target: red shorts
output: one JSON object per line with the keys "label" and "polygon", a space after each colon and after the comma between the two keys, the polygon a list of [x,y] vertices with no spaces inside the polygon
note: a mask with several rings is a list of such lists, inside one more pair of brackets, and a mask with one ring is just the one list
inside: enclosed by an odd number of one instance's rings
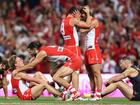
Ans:
{"label": "red shorts", "polygon": [[80,59],[82,59],[81,56],[82,56],[80,47],[78,46],[63,46],[66,48],[70,50],[80,57]]}
{"label": "red shorts", "polygon": [[66,61],[64,65],[64,66],[69,67],[75,71],[77,70],[81,70],[80,69],[82,62],[82,61],[79,56],[75,55],[75,56],[71,58],[71,59]]}
{"label": "red shorts", "polygon": [[26,90],[22,96],[22,100],[32,100],[31,89],[32,88],[30,88]]}
{"label": "red shorts", "polygon": [[100,50],[100,49],[101,48],[97,47],[94,49],[89,49],[85,51],[84,60],[85,64],[101,64],[102,62],[102,56]]}

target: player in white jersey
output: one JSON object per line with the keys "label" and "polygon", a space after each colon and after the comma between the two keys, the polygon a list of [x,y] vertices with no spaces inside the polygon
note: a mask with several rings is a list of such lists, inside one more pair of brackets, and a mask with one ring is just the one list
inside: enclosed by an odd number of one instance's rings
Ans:
{"label": "player in white jersey", "polygon": [[[10,69],[12,72],[12,74],[11,81],[14,92],[16,93],[19,99],[24,100],[32,100],[37,98],[41,95],[44,90],[45,89],[46,89],[51,93],[55,94],[63,98],[64,100],[65,96],[62,92],[62,94],[51,86],[49,84],[47,80],[44,75],[40,72],[35,73],[35,75],[33,77],[28,75],[28,74],[23,71],[24,72],[18,72],[17,69],[22,67],[23,66],[24,66],[23,60],[15,55],[14,55],[9,58],[9,63]],[[27,82],[31,84],[29,86],[27,83]]]}
{"label": "player in white jersey", "polygon": [[87,68],[89,79],[90,77],[91,88],[94,94],[94,96],[96,99],[100,99],[101,98],[102,84],[102,80],[101,73],[100,68],[101,70],[102,56],[100,50],[99,44],[98,42],[100,31],[100,24],[98,20],[94,18],[90,15],[90,10],[88,6],[84,6],[81,10],[81,17],[85,20],[87,24],[92,24],[90,23],[94,24],[95,27],[93,29],[89,30],[83,30],[81,31],[86,32],[85,39],[85,43],[86,49],[84,58],[85,60],[86,70]]}

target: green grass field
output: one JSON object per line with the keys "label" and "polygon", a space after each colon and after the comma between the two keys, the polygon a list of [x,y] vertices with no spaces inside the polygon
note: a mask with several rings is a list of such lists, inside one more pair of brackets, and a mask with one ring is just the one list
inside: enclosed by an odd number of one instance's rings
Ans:
{"label": "green grass field", "polygon": [[58,98],[50,97],[41,97],[36,100],[26,101],[22,101],[20,100],[16,97],[10,97],[10,99],[5,99],[4,97],[0,97],[0,105],[119,105],[117,104],[122,105],[140,105],[140,100],[139,102],[137,101],[130,101],[125,98],[105,98],[99,101],[79,101],[81,100],[75,101],[61,101],[56,99]]}

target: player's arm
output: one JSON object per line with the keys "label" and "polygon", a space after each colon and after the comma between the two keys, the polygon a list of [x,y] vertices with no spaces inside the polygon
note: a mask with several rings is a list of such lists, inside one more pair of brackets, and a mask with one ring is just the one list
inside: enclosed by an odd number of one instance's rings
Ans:
{"label": "player's arm", "polygon": [[29,81],[30,82],[34,82],[39,84],[45,82],[43,80],[39,79],[33,77],[28,75],[29,74],[23,73],[22,72],[17,75],[23,80]]}
{"label": "player's arm", "polygon": [[89,29],[91,26],[87,24],[87,23],[76,18],[73,18],[72,20],[71,18],[70,25],[75,26],[73,25],[80,27],[78,28],[82,28]]}
{"label": "player's arm", "polygon": [[91,26],[94,28],[97,28],[99,25],[99,21],[96,19],[91,22]]}
{"label": "player's arm", "polygon": [[91,26],[90,24],[91,27],[89,29],[85,29],[81,28],[80,31],[81,32],[83,33],[88,32],[94,28],[96,28],[100,25],[99,24],[98,20],[92,20],[94,21],[90,22]]}
{"label": "player's arm", "polygon": [[30,62],[32,62],[35,58],[36,57],[31,57],[29,61]]}
{"label": "player's arm", "polygon": [[7,71],[5,69],[4,72],[2,76],[3,78],[2,79],[3,89],[5,96],[6,99],[8,95],[8,90],[7,92],[8,88],[7,85],[8,87],[8,81],[6,77],[7,73]]}
{"label": "player's arm", "polygon": [[125,78],[130,76],[131,73],[135,71],[131,68],[129,68],[127,69],[122,73],[115,76],[111,78],[106,82],[109,84],[115,82],[120,81]]}
{"label": "player's arm", "polygon": [[126,78],[123,74],[119,74],[115,76],[114,76],[107,81],[106,83],[107,85],[115,82],[120,81],[125,78]]}
{"label": "player's arm", "polygon": [[15,70],[16,71],[18,72],[30,69],[32,69],[38,64],[41,62],[42,62],[42,61],[47,55],[45,51],[40,51],[37,55],[35,59],[31,62],[24,66]]}
{"label": "player's arm", "polygon": [[8,82],[6,76],[5,74],[2,79],[3,89],[5,96],[6,99],[8,95],[8,91],[6,90],[8,90],[7,85],[8,87]]}

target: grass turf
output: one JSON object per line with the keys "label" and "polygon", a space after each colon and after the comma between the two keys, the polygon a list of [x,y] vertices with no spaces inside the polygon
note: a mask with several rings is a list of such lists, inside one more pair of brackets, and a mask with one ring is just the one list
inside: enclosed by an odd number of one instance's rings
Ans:
{"label": "grass turf", "polygon": [[36,100],[24,101],[20,100],[16,97],[10,97],[10,99],[5,99],[4,97],[0,97],[0,105],[119,105],[117,104],[122,105],[140,105],[140,101],[130,101],[125,98],[103,98],[102,100],[98,101],[88,101],[90,100],[84,101],[79,101],[81,100],[75,101],[61,101],[56,99],[58,98],[50,97],[41,97]]}

